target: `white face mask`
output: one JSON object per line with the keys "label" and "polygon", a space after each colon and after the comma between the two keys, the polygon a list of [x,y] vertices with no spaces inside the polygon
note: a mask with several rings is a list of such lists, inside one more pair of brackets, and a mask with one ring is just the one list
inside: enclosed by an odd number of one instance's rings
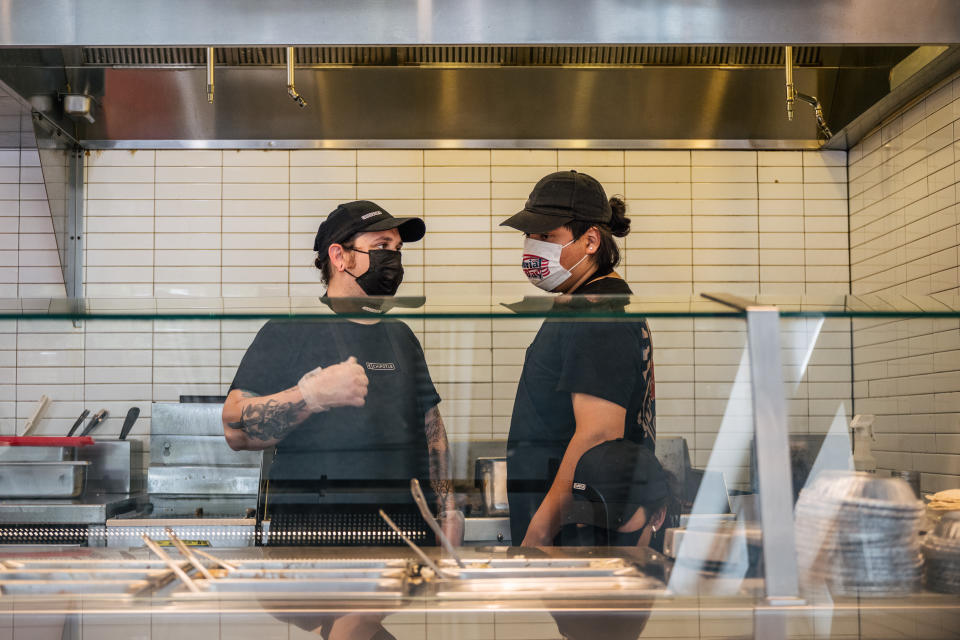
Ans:
{"label": "white face mask", "polygon": [[552,291],[568,279],[571,275],[571,271],[577,267],[587,256],[586,254],[568,270],[561,266],[560,259],[562,249],[574,242],[573,240],[564,245],[546,242],[527,237],[524,244],[524,252],[522,262],[522,269],[529,280],[536,286],[546,291]]}

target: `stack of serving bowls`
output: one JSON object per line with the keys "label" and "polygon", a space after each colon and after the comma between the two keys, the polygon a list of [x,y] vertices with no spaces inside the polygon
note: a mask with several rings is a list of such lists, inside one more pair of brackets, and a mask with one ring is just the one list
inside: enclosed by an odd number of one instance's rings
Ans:
{"label": "stack of serving bowls", "polygon": [[934,591],[956,594],[960,593],[960,512],[954,511],[943,516],[933,531],[925,536],[922,547],[925,559],[924,578],[927,588]]}
{"label": "stack of serving bowls", "polygon": [[867,595],[886,596],[907,594],[917,590],[920,584],[922,561],[919,532],[924,506],[907,483],[897,478],[883,478],[867,473],[833,471],[821,473],[811,485],[802,491],[796,506],[796,540],[801,578],[807,586],[826,585],[832,593],[839,595]]}

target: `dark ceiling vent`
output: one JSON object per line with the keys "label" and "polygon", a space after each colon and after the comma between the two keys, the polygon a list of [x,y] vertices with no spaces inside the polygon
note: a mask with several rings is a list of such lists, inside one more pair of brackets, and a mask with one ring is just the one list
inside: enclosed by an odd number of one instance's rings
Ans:
{"label": "dark ceiling vent", "polygon": [[[341,65],[364,66],[431,65],[571,66],[638,65],[661,66],[780,66],[784,64],[784,47],[776,46],[543,46],[527,47],[479,45],[475,46],[451,46],[380,47],[374,46],[320,46],[295,48],[297,65]],[[201,65],[206,63],[205,49],[200,47],[103,48],[83,48],[83,64],[115,66],[166,66]],[[216,64],[230,66],[277,66],[286,64],[285,47],[229,47],[215,49]],[[794,64],[800,66],[822,66],[822,52],[821,47],[794,47]]]}

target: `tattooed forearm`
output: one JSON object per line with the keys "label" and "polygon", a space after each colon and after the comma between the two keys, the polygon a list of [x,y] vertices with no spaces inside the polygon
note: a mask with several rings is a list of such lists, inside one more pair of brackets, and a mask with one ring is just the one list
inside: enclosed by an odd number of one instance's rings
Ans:
{"label": "tattooed forearm", "polygon": [[435,406],[425,414],[425,428],[429,458],[429,467],[431,486],[437,497],[438,509],[439,514],[455,508],[453,484],[451,479],[448,442],[445,427],[439,409]]}
{"label": "tattooed forearm", "polygon": [[260,402],[255,401],[249,403],[241,410],[240,420],[226,423],[229,428],[242,430],[251,438],[263,441],[281,439],[290,431],[297,427],[309,413],[303,400],[292,402],[279,402],[272,398],[265,398]]}

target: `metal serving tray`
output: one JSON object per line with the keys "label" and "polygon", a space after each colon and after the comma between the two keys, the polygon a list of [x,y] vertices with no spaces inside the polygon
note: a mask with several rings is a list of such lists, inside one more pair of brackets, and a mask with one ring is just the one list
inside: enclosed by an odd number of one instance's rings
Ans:
{"label": "metal serving tray", "polygon": [[223,570],[213,569],[209,571],[220,580],[245,580],[249,579],[272,580],[276,579],[295,580],[323,580],[346,579],[401,579],[405,576],[405,572],[402,568],[390,569],[368,569],[364,568],[352,569],[306,569],[299,568],[290,570],[278,569],[269,570],[245,569],[229,572]]}
{"label": "metal serving tray", "polygon": [[25,498],[76,498],[83,492],[86,470],[90,463],[86,461],[58,461],[54,462],[0,462],[0,498],[20,499]]}
{"label": "metal serving tray", "polygon": [[534,578],[595,577],[642,576],[634,566],[617,557],[606,559],[571,559],[567,560],[539,559],[530,560],[522,559],[502,559],[486,561],[466,561],[467,568],[459,569],[452,560],[446,559],[440,564],[444,571],[462,580],[508,578]]}
{"label": "metal serving tray", "polygon": [[501,597],[504,593],[548,597],[652,597],[667,592],[664,583],[641,572],[631,563],[621,558],[543,559],[510,558],[485,561],[467,561],[465,569],[459,569],[451,559],[444,559],[440,565],[453,579],[437,581],[437,596],[442,597]]}
{"label": "metal serving tray", "polygon": [[78,581],[108,579],[139,580],[159,581],[173,574],[168,568],[148,570],[128,568],[102,568],[98,567],[81,569],[65,568],[43,569],[32,568],[20,570],[5,571],[0,574],[0,584],[13,580],[62,581]]}
{"label": "metal serving tray", "polygon": [[626,597],[633,598],[649,598],[664,595],[666,591],[665,585],[657,579],[643,576],[629,577],[599,577],[557,576],[547,580],[540,577],[468,579],[444,581],[437,584],[437,595],[441,598],[493,598],[514,597],[526,595],[539,598],[559,597],[592,598]]}
{"label": "metal serving tray", "polygon": [[315,570],[368,570],[401,569],[406,566],[406,561],[400,560],[386,560],[348,559],[339,560],[307,559],[240,559],[223,557],[221,558],[241,570],[275,570],[292,571]]}
{"label": "metal serving tray", "polygon": [[200,593],[191,592],[182,584],[170,594],[176,598],[201,598],[226,594],[254,596],[258,598],[280,598],[287,599],[294,595],[299,595],[312,599],[347,599],[358,598],[395,599],[403,596],[404,582],[400,579],[356,579],[352,578],[320,579],[254,579],[242,579],[194,580],[195,584],[201,589]]}
{"label": "metal serving tray", "polygon": [[72,580],[68,581],[48,580],[14,580],[7,582],[0,582],[0,591],[4,595],[109,595],[113,596],[117,595],[132,596],[138,595],[153,586],[152,582],[144,580],[108,579],[93,579],[89,580]]}
{"label": "metal serving tray", "polygon": [[[27,571],[38,570],[42,571],[55,570],[85,572],[89,571],[112,570],[135,571],[149,572],[155,570],[167,570],[168,566],[162,560],[75,558],[3,558],[0,562],[6,570]],[[178,562],[182,568],[189,566],[186,561]],[[0,573],[0,580],[6,574]]]}

